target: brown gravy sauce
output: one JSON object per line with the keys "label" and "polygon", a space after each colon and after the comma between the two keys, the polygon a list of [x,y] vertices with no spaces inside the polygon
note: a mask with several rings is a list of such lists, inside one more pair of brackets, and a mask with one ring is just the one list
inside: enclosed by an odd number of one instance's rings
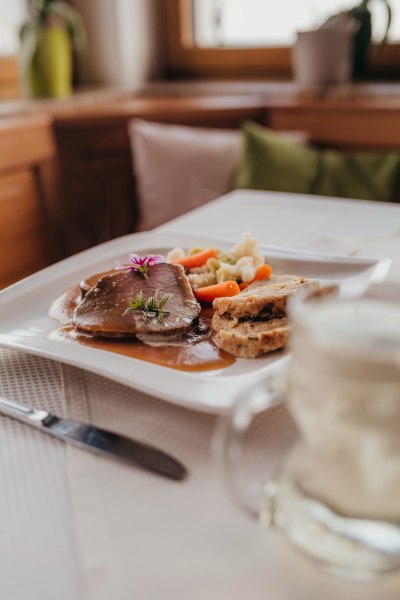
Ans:
{"label": "brown gravy sauce", "polygon": [[109,338],[82,334],[76,331],[71,323],[74,309],[81,300],[81,293],[80,286],[78,285],[67,291],[54,302],[50,310],[50,316],[64,325],[48,335],[50,339],[77,343],[142,360],[175,369],[187,371],[204,371],[221,369],[230,366],[236,361],[235,357],[219,349],[213,342],[210,327],[212,316],[212,309],[203,306],[200,317],[201,324],[206,326],[202,333],[189,334],[179,345],[166,345],[154,346],[146,344],[134,338]]}

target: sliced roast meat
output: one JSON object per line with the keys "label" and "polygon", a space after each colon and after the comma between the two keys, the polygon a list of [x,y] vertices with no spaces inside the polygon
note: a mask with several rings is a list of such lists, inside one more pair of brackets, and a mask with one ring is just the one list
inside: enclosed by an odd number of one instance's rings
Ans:
{"label": "sliced roast meat", "polygon": [[[150,267],[147,279],[139,273],[127,270],[120,270],[100,278],[94,286],[87,293],[74,312],[73,323],[78,331],[94,335],[110,337],[135,336],[142,333],[168,336],[181,334],[190,329],[193,322],[199,315],[200,307],[195,298],[183,268],[179,265],[161,263]],[[125,313],[133,298],[140,292],[146,300],[155,294],[158,289],[158,301],[162,299],[165,294],[172,294],[164,309],[164,314],[161,322],[154,316],[145,315],[140,309]]]}
{"label": "sliced roast meat", "polygon": [[79,285],[82,299],[86,294],[98,281],[101,277],[115,273],[116,273],[116,269],[111,269],[113,270],[103,271],[105,272],[95,274],[88,277],[82,280]]}

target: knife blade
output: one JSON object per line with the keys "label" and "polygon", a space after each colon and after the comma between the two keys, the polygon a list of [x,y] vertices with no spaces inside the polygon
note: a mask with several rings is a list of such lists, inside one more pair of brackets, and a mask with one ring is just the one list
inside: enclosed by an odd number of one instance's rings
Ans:
{"label": "knife blade", "polygon": [[68,443],[95,454],[109,457],[164,476],[176,480],[183,480],[187,475],[187,471],[183,464],[170,455],[154,447],[128,437],[85,423],[60,417],[52,413],[16,403],[0,395],[0,414],[16,419]]}

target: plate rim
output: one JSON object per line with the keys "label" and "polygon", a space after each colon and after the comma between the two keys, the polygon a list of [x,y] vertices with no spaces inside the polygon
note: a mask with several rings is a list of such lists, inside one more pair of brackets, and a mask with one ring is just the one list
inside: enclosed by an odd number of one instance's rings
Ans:
{"label": "plate rim", "polygon": [[[105,372],[101,359],[96,366],[96,357],[103,356],[104,351],[94,348],[76,345],[72,353],[67,353],[65,342],[58,342],[37,336],[24,337],[4,332],[0,312],[0,347],[22,351],[77,367],[102,376],[142,392],[183,407],[209,413],[219,414],[229,410],[235,397],[249,385],[255,383],[276,369],[272,366],[280,363],[287,355],[282,356],[250,373],[222,374],[214,372],[186,372],[107,352],[107,362],[110,366]],[[0,308],[20,297],[20,293],[29,294],[52,282],[52,278],[56,273],[56,281],[63,281],[78,271],[84,272],[92,264],[103,261],[111,261],[110,256],[130,252],[132,248],[127,249],[128,245],[136,245],[138,251],[155,247],[206,244],[214,243],[224,246],[232,246],[232,240],[222,238],[218,239],[207,236],[156,231],[134,233],[114,239],[67,258],[44,269],[0,291]],[[311,262],[332,264],[338,262],[370,267],[377,275],[379,281],[383,281],[391,263],[390,259],[370,257],[353,257],[332,255],[321,253],[281,248],[271,247],[271,251],[278,257],[306,260],[305,253]],[[176,393],[176,380],[186,382],[187,393]],[[123,369],[111,370],[116,362],[130,372],[135,371],[134,377],[126,375]],[[162,387],[148,382],[152,374],[157,375],[156,379],[162,381]],[[263,253],[268,253],[268,245],[258,244]],[[89,359],[81,363],[81,357],[85,358],[89,352]],[[57,292],[48,301],[50,305]],[[137,370],[143,373],[138,379]],[[65,282],[63,290],[70,284]],[[242,362],[250,359],[237,359]],[[135,367],[129,371],[133,363]],[[57,353],[56,348],[62,348]]]}

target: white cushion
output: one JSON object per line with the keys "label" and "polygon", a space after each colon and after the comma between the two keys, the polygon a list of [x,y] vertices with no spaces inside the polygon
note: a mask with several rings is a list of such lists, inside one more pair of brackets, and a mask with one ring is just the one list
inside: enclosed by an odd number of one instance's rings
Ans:
{"label": "white cushion", "polygon": [[[151,122],[140,119],[133,119],[128,126],[131,143],[134,172],[136,179],[140,216],[138,227],[140,231],[149,230],[202,205],[230,191],[233,187],[236,170],[240,159],[242,132],[238,130],[228,130],[174,125]],[[310,140],[306,132],[300,131],[279,132],[286,138],[302,143],[306,143]]]}
{"label": "white cushion", "polygon": [[140,214],[139,230],[148,230],[176,217],[224,194],[231,190],[240,155],[241,131],[198,128],[149,122],[139,119],[133,119],[128,128],[131,140],[133,163],[138,193]]}

